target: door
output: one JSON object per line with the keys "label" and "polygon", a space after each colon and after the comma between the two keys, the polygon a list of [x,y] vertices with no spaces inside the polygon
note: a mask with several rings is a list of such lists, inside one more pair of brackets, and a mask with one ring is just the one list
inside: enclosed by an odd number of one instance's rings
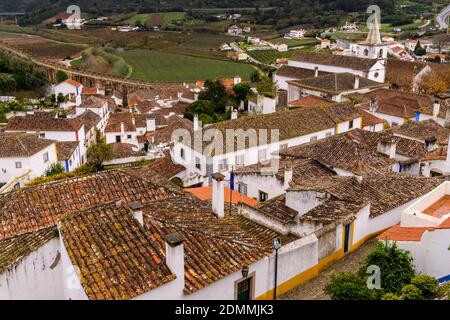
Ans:
{"label": "door", "polygon": [[248,278],[238,283],[237,288],[237,300],[251,300],[251,295],[250,297],[251,291],[251,277]]}
{"label": "door", "polygon": [[346,225],[345,224],[344,231],[344,253],[348,251],[350,247],[350,237],[351,223]]}
{"label": "door", "polygon": [[121,142],[121,136],[119,135],[120,136],[116,136],[116,142],[119,143]]}

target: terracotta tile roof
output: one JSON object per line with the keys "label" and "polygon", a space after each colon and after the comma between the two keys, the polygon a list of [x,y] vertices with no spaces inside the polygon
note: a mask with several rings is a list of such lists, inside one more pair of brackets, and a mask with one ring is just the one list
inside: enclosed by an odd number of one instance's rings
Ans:
{"label": "terracotta tile roof", "polygon": [[276,236],[281,237],[283,245],[297,238],[290,236],[283,236],[267,228],[261,226],[235,213],[235,207],[231,214],[227,211],[224,218],[217,218],[211,211],[211,205],[209,201],[202,201],[192,196],[185,195],[163,201],[153,202],[144,207],[145,219],[155,244],[160,243],[160,251],[164,251],[164,244],[163,235],[176,232],[184,238],[185,262],[185,293],[192,293],[213,283],[255,262],[272,253],[272,239]]}
{"label": "terracotta tile roof", "polygon": [[364,204],[359,202],[354,202],[335,200],[330,200],[323,203],[312,209],[305,214],[300,216],[299,219],[301,221],[306,221],[318,223],[325,225],[332,223],[337,223],[344,219],[348,219],[355,216],[359,210],[361,210],[364,206]]}
{"label": "terracotta tile roof", "polygon": [[123,143],[111,143],[114,154],[114,159],[123,158],[133,157],[144,156],[146,155],[146,153],[142,151],[135,151],[132,149],[136,148],[135,145],[131,144]]}
{"label": "terracotta tile roof", "polygon": [[78,107],[83,108],[103,108],[105,104],[109,103],[107,102],[109,101],[105,98],[93,95],[87,96],[89,97],[84,98],[80,106]]}
{"label": "terracotta tile roof", "polygon": [[82,94],[83,95],[94,95],[98,93],[98,88],[94,87],[83,87]]}
{"label": "terracotta tile roof", "polygon": [[[331,74],[314,77],[307,78],[305,79],[288,81],[288,83],[295,86],[318,91],[325,92],[329,92],[335,94],[341,93],[341,92],[357,90],[358,89],[354,89],[355,75],[348,73],[339,73],[337,74]],[[377,82],[361,77],[359,81],[359,89],[364,89],[382,87],[387,85]]]}
{"label": "terracotta tile roof", "polygon": [[399,126],[392,128],[392,131],[394,134],[404,136],[423,141],[430,138],[436,138],[439,142],[443,143],[447,143],[450,133],[450,129],[445,128],[440,125],[432,119],[428,119],[430,120],[420,121],[421,122],[411,121],[407,122]]}
{"label": "terracotta tile roof", "polygon": [[364,175],[360,183],[355,177],[317,177],[309,180],[305,180],[287,190],[290,191],[308,191],[313,190],[322,192],[326,192],[331,195],[333,199],[366,205],[370,202],[371,208],[370,218],[374,218],[417,198],[429,192],[442,183],[442,180],[437,178],[429,178],[396,173],[390,172],[381,174],[376,173]]}
{"label": "terracotta tile roof", "polygon": [[279,151],[280,156],[284,158],[311,158],[329,167],[342,169],[359,175],[371,172],[379,172],[390,171],[395,161],[383,155],[365,148],[355,141],[348,134],[344,133],[323,139],[293,147]]}
{"label": "terracotta tile roof", "polygon": [[6,239],[31,232],[35,232],[55,225],[58,218],[63,214],[89,208],[110,201],[122,199],[126,202],[139,201],[143,202],[161,199],[171,196],[171,192],[145,178],[133,176],[121,171],[107,171],[98,173],[28,188],[0,195],[0,240]]}
{"label": "terracotta tile roof", "polygon": [[[310,178],[316,176],[331,176],[337,174],[327,167],[323,165],[317,161],[312,159],[305,159],[301,158],[299,159],[285,159],[279,160],[278,166],[278,170],[275,174],[275,176],[279,181],[284,182],[284,174],[285,168],[289,168],[293,170],[292,179],[292,183],[295,184],[299,182],[304,179]],[[265,166],[259,163],[257,164],[251,165],[238,168],[234,170],[235,175],[243,175],[260,174]],[[265,176],[268,173],[264,173]],[[265,168],[266,170],[269,168]]]}
{"label": "terracotta tile roof", "polygon": [[49,113],[36,113],[32,115],[20,116],[16,116],[9,119],[6,130],[13,131],[65,131],[63,132],[72,131],[77,131],[83,126],[80,122],[72,119],[62,118],[55,118],[53,114]]}
{"label": "terracotta tile roof", "polygon": [[33,252],[52,239],[57,235],[56,227],[51,227],[49,228],[43,229],[37,232],[28,233],[4,240],[0,240],[0,274],[7,269],[12,267],[18,263],[24,258]]}
{"label": "terracotta tile roof", "polygon": [[288,105],[290,107],[301,107],[320,106],[327,106],[333,104],[335,104],[335,102],[330,100],[325,99],[314,96],[308,96],[289,102]]}
{"label": "terracotta tile roof", "polygon": [[165,154],[164,152],[164,157],[157,159],[150,164],[149,163],[148,169],[158,173],[159,174],[163,177],[167,179],[171,179],[174,176],[186,170],[185,167],[179,164],[174,163],[171,157],[170,153],[166,152]]}
{"label": "terracotta tile roof", "polygon": [[399,225],[395,225],[385,231],[377,237],[380,240],[404,241],[420,241],[424,232],[431,229],[430,227],[403,227]]}
{"label": "terracotta tile roof", "polygon": [[37,134],[10,133],[0,133],[0,158],[23,157],[29,157],[55,143],[55,141],[46,139],[39,138]]}
{"label": "terracotta tile roof", "polygon": [[353,140],[360,144],[360,146],[366,148],[371,151],[377,152],[378,143],[382,140],[392,140],[396,145],[396,153],[411,158],[415,158],[417,159],[423,157],[426,153],[425,147],[424,143],[414,140],[408,138],[398,137],[393,135],[392,131],[387,130],[380,132],[371,132],[366,130],[356,129],[346,133],[346,135],[350,136]]}
{"label": "terracotta tile roof", "polygon": [[364,128],[368,126],[374,126],[374,125],[387,123],[386,120],[379,118],[369,112],[365,111],[366,110],[361,110],[360,113],[362,117],[362,127]]}
{"label": "terracotta tile roof", "polygon": [[94,112],[90,110],[86,110],[86,111],[82,113],[82,114],[75,118],[72,118],[73,121],[79,121],[80,123],[85,125],[85,131],[90,131],[93,127],[97,127],[97,126],[102,119],[101,118],[101,117]]}
{"label": "terracotta tile roof", "polygon": [[58,223],[58,228],[72,264],[80,269],[80,281],[89,299],[101,300],[112,299],[116,300],[129,299],[149,291],[175,279],[175,275],[171,273],[165,262],[162,249],[159,243],[155,245],[155,240],[147,230],[139,224],[128,210],[128,208],[112,203],[98,207],[64,216]]}
{"label": "terracotta tile roof", "polygon": [[71,157],[75,151],[79,144],[79,142],[65,141],[58,141],[56,143],[57,157],[59,161],[63,160],[67,160],[71,158]]}
{"label": "terracotta tile roof", "polygon": [[450,195],[445,195],[436,201],[430,206],[424,210],[423,211],[424,214],[426,214],[430,215],[434,217],[441,218],[449,213],[450,213]]}
{"label": "terracotta tile roof", "polygon": [[155,109],[156,108],[160,108],[161,106],[156,101],[152,100],[143,100],[145,101],[140,101],[135,104],[134,107],[142,114],[149,113]]}
{"label": "terracotta tile roof", "polygon": [[[279,76],[288,77],[286,78],[303,79],[313,77],[314,77],[316,71],[284,65],[283,65],[275,71],[275,74]],[[323,75],[328,74],[327,72],[319,71],[319,75]]]}
{"label": "terracotta tile roof", "polygon": [[[236,204],[242,202],[248,205],[253,207],[257,205],[258,201],[242,194],[234,190],[232,191],[229,187],[224,187],[224,200],[226,203],[230,203],[230,197],[231,199],[231,203]],[[201,200],[212,200],[212,186],[207,186],[205,187],[200,187],[185,189],[188,192],[192,193],[193,195]]]}
{"label": "terracotta tile roof", "polygon": [[270,200],[260,203],[256,208],[259,212],[270,218],[274,219],[284,224],[286,224],[294,221],[298,214],[297,211],[285,205],[285,196],[283,195]]}
{"label": "terracotta tile roof", "polygon": [[178,129],[183,129],[192,130],[193,126],[193,122],[188,119],[180,117],[176,115],[172,115],[166,119],[167,125],[166,127],[159,129],[155,132],[148,136],[148,140],[151,144],[155,145],[164,144],[170,144],[173,132]]}
{"label": "terracotta tile roof", "polygon": [[[125,132],[132,132],[136,131],[136,128],[146,128],[146,119],[155,119],[156,125],[157,126],[165,125],[166,119],[162,116],[156,113],[152,114],[142,114],[134,115],[128,112],[117,113],[111,114],[105,129],[106,132],[121,132],[121,124],[123,121]],[[133,119],[134,117],[135,124],[133,124]]]}
{"label": "terracotta tile roof", "polygon": [[413,78],[419,73],[427,66],[425,63],[417,62],[412,62],[395,59],[387,59],[386,72],[386,82],[406,87],[410,87],[413,82]]}
{"label": "terracotta tile roof", "polygon": [[433,107],[434,100],[433,97],[427,95],[414,93],[405,91],[385,89],[377,89],[363,95],[369,99],[371,98],[379,102],[382,101],[386,101],[394,105],[405,106],[415,110],[421,108],[429,106]]}
{"label": "terracotta tile roof", "polygon": [[377,60],[373,59],[360,58],[348,56],[334,55],[329,54],[307,53],[300,53],[289,59],[291,60],[311,63],[319,65],[326,65],[337,66],[354,69],[355,70],[362,70],[367,71],[374,66]]}
{"label": "terracotta tile roof", "polygon": [[80,87],[81,85],[82,84],[76,81],[71,79],[68,79],[64,81],[64,82],[76,87]]}
{"label": "terracotta tile roof", "polygon": [[[328,129],[335,128],[337,123],[360,117],[358,111],[354,106],[347,104],[333,106],[319,107],[298,108],[290,110],[285,110],[270,114],[247,116],[236,119],[213,124],[203,129],[205,131],[212,129],[217,129],[222,133],[223,139],[226,138],[227,129],[241,129],[245,131],[249,129],[255,130],[259,134],[261,129],[267,129],[267,140],[269,143],[272,130],[279,130],[279,141],[281,141]],[[234,150],[239,150],[243,148],[244,144],[238,144],[236,141]],[[210,142],[203,141],[203,152]],[[245,139],[245,147],[249,146],[249,140],[247,136]],[[213,150],[214,155],[217,155],[220,150]],[[225,149],[226,144],[224,140],[223,144]]]}

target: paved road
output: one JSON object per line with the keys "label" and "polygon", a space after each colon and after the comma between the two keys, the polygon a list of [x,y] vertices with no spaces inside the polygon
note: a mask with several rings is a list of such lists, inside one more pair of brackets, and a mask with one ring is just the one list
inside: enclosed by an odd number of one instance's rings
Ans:
{"label": "paved road", "polygon": [[338,274],[344,272],[354,272],[358,270],[360,265],[368,254],[372,251],[377,241],[376,239],[371,239],[364,244],[352,253],[347,255],[341,260],[325,269],[316,277],[280,297],[280,299],[291,300],[329,300],[329,298],[324,291],[325,286],[327,285],[330,279],[331,275]]}
{"label": "paved road", "polygon": [[450,14],[450,4],[438,14],[436,18],[440,28],[442,29],[446,29],[449,27],[447,23],[446,24],[446,19]]}

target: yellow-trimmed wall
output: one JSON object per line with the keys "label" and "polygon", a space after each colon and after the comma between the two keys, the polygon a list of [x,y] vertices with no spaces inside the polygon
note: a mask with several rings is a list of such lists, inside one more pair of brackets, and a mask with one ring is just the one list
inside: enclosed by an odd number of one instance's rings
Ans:
{"label": "yellow-trimmed wall", "polygon": [[[345,232],[345,228],[343,228],[343,234],[341,247],[333,253],[320,260],[316,265],[308,269],[288,280],[284,282],[277,286],[277,297],[295,288],[318,275],[323,269],[332,264],[338,261],[344,257],[344,247],[343,242],[345,238],[344,236]],[[352,221],[351,232],[350,248],[348,253],[352,252],[358,248],[364,243],[368,240],[376,236],[384,231],[383,230],[367,235],[359,241],[353,245],[354,223]],[[274,292],[273,288],[265,293],[257,297],[256,296],[256,300],[272,300],[273,298]]]}

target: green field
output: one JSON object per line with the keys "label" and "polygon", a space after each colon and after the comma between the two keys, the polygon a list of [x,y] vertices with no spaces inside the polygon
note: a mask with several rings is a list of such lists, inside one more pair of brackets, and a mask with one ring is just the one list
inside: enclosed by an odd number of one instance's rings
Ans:
{"label": "green field", "polygon": [[318,44],[320,42],[316,39],[312,38],[291,39],[286,39],[282,37],[278,38],[267,40],[270,42],[276,44],[281,44],[283,43],[288,45],[288,47],[306,46],[310,46]]}
{"label": "green field", "polygon": [[280,52],[276,50],[263,50],[247,51],[247,52],[250,56],[264,64],[272,64],[276,62],[276,59],[281,58],[287,58],[291,57],[299,52],[314,51],[314,47],[306,47],[302,49],[291,50],[286,52]]}
{"label": "green field", "polygon": [[226,61],[197,57],[176,54],[142,49],[135,50],[130,50],[117,54],[125,59],[126,62],[132,66],[133,70],[131,78],[142,80],[158,82],[191,82],[199,80],[212,79],[224,77],[231,77],[239,74],[243,79],[248,80],[253,69],[251,65]]}
{"label": "green field", "polygon": [[164,27],[175,24],[177,21],[181,21],[185,18],[186,12],[167,12],[163,13],[157,13],[137,14],[126,21],[131,24],[135,24],[139,20],[143,24],[156,25],[160,25]]}

